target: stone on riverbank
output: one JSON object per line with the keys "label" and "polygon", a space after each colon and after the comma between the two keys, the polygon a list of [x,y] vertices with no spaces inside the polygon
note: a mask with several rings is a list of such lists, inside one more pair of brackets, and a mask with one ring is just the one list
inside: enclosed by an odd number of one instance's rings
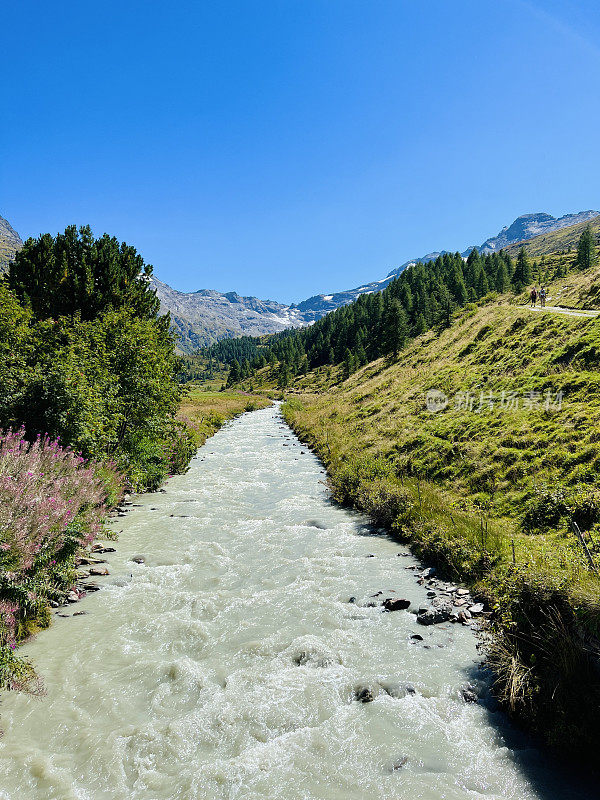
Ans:
{"label": "stone on riverbank", "polygon": [[417,622],[423,625],[427,625],[438,624],[449,620],[452,613],[452,605],[450,601],[442,597],[436,597],[429,604],[421,606],[418,611],[417,618]]}

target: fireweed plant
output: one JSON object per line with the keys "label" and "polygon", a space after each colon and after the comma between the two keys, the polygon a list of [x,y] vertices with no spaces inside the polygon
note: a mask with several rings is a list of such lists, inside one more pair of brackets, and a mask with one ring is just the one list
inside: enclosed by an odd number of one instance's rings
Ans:
{"label": "fireweed plant", "polygon": [[36,690],[38,686],[33,670],[28,663],[13,654],[18,642],[35,630],[49,623],[49,601],[60,601],[74,588],[76,552],[82,547],[91,543],[101,531],[107,508],[117,503],[122,494],[123,479],[112,463],[87,461],[79,454],[46,436],[39,435],[31,442],[26,440],[24,429],[0,432],[0,688]]}

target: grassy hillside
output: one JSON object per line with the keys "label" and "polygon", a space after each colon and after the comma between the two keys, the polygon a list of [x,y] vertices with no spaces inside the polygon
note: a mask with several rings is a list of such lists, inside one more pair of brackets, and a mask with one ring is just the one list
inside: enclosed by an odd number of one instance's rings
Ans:
{"label": "grassy hillside", "polygon": [[[456,313],[452,326],[440,333],[429,331],[411,342],[396,360],[376,360],[343,381],[341,367],[323,367],[295,379],[287,391],[286,416],[295,429],[324,459],[336,497],[370,514],[450,576],[468,582],[493,612],[489,656],[497,677],[496,692],[505,705],[551,743],[591,757],[590,745],[600,734],[600,642],[600,582],[596,570],[600,565],[600,319],[531,311],[510,295],[481,306],[470,305]],[[448,397],[448,406],[434,413],[427,409],[427,394],[434,389]],[[258,376],[264,387],[275,390],[277,366],[263,368]],[[598,275],[577,276],[583,304]],[[579,525],[594,566],[572,528],[573,521]],[[553,285],[553,292],[560,293],[574,276]]]}

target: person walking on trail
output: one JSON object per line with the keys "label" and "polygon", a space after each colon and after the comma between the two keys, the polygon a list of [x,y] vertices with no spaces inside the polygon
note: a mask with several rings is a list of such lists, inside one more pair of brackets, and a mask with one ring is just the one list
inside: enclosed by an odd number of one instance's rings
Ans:
{"label": "person walking on trail", "polygon": [[537,291],[535,285],[531,290],[530,294],[531,306],[531,307],[535,307],[536,306],[537,298]]}
{"label": "person walking on trail", "polygon": [[539,294],[540,300],[540,305],[542,308],[545,307],[546,301],[546,295],[547,295],[545,287],[541,286]]}

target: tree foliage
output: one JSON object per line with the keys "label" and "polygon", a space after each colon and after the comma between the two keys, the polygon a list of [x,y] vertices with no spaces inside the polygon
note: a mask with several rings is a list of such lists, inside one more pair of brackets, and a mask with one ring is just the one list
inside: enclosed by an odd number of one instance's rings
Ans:
{"label": "tree foliage", "polygon": [[577,248],[577,253],[575,263],[576,268],[580,270],[585,270],[590,269],[598,264],[598,258],[596,246],[596,238],[589,224],[584,230],[579,240]]}
{"label": "tree foliage", "polygon": [[151,287],[152,266],[147,264],[132,246],[122,243],[107,234],[95,240],[89,225],[76,228],[73,224],[54,237],[49,233],[27,240],[8,268],[8,285],[19,300],[28,302],[36,319],[56,318],[79,313],[83,320],[93,319],[106,310],[124,308],[139,317],[153,318],[158,315],[159,301]]}

